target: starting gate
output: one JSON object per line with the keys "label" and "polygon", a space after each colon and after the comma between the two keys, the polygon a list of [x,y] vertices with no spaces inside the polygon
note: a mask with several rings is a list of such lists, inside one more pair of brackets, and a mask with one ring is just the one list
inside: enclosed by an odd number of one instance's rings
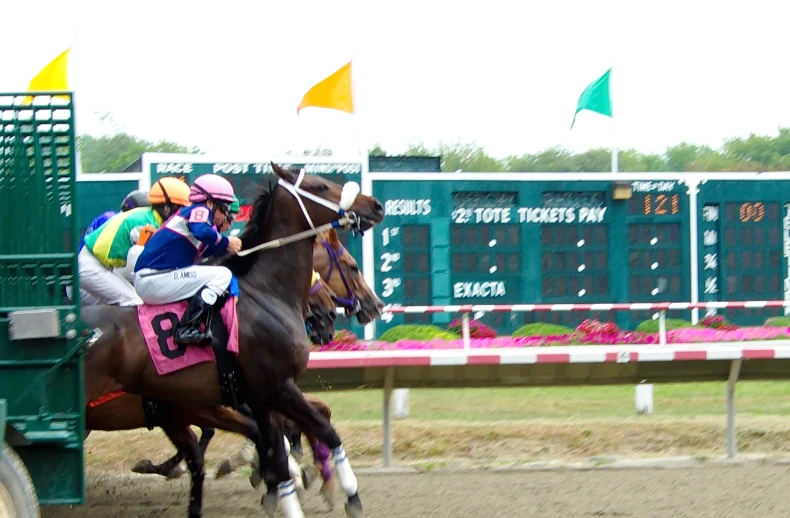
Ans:
{"label": "starting gate", "polygon": [[[76,250],[79,236],[75,211],[75,152],[74,108],[71,94],[63,93],[63,98],[46,95],[37,96],[31,104],[23,104],[24,94],[0,94],[0,202],[5,216],[0,224],[0,380],[1,433],[5,441],[0,459],[0,514],[11,509],[11,516],[33,516],[31,509],[36,509],[35,494],[42,504],[76,504],[84,501],[83,455],[84,423],[83,367],[81,360],[85,339],[80,318],[79,296],[70,303],[66,292],[78,290]],[[3,502],[3,494],[10,497],[10,502]],[[29,487],[31,477],[36,489]]]}

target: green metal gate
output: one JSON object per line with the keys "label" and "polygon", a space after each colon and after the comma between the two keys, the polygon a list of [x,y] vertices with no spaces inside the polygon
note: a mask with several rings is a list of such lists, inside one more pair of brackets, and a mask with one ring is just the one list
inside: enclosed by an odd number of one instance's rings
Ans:
{"label": "green metal gate", "polygon": [[72,304],[67,297],[67,288],[78,294],[76,249],[79,237],[75,212],[76,155],[73,98],[67,92],[63,97],[37,96],[32,104],[22,105],[23,94],[0,94],[0,203],[5,215],[0,221],[0,377],[0,399],[7,402],[6,441],[16,450],[30,472],[41,504],[75,504],[84,502],[83,442],[84,436],[83,364],[81,360],[82,330],[78,295]]}

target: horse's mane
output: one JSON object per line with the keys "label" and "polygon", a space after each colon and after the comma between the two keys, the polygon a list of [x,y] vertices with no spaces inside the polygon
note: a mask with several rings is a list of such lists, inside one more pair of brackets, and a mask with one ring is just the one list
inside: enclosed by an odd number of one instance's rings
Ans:
{"label": "horse's mane", "polygon": [[[250,218],[239,237],[242,241],[245,249],[251,248],[260,244],[263,235],[262,231],[268,221],[271,208],[271,201],[278,184],[278,177],[273,174],[267,174],[262,176],[260,181],[255,186],[255,199]],[[233,255],[224,257],[219,263],[229,268],[237,277],[245,274],[253,264],[255,257],[254,254],[243,257]]]}

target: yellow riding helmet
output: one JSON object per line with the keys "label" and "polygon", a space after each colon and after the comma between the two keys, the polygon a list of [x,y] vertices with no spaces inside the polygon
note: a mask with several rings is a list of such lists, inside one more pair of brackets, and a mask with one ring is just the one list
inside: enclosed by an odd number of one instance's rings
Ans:
{"label": "yellow riding helmet", "polygon": [[148,199],[151,205],[166,204],[171,204],[185,207],[191,205],[189,199],[190,187],[181,179],[174,177],[164,177],[156,181],[150,189]]}

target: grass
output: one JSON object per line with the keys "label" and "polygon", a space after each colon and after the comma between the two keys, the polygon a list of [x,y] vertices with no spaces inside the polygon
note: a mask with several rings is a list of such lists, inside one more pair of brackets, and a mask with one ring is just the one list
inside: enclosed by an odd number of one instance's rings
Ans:
{"label": "grass", "polygon": [[[641,456],[692,455],[702,458],[722,456],[725,445],[725,382],[654,385],[655,410],[652,415],[640,416],[635,413],[634,386],[464,389],[414,389],[410,391],[408,418],[393,422],[394,455],[398,462],[408,462],[428,470],[444,467],[449,460],[489,464],[499,462],[531,462],[549,460],[580,460],[595,456]],[[739,451],[746,453],[766,453],[786,455],[790,452],[790,382],[743,382],[738,384],[736,401]],[[332,407],[333,423],[344,440],[346,450],[357,466],[380,465],[382,445],[381,416],[382,390],[360,390],[318,393]],[[124,472],[143,455],[159,463],[175,451],[159,429],[149,433],[145,429],[123,432],[93,432],[86,442],[87,464],[91,470]],[[219,431],[207,453],[207,464],[212,467],[241,448],[243,438]]]}
{"label": "grass", "polygon": [[[509,421],[539,419],[555,420],[630,417],[635,415],[634,385],[621,386],[603,386],[528,388],[490,388],[455,390],[451,389],[413,389],[409,391],[409,420],[422,421],[438,421],[445,420],[467,422]],[[705,383],[666,384],[654,385],[654,416],[673,417],[717,416],[726,414],[726,383]],[[740,382],[736,390],[737,410],[739,415],[790,415],[790,382]],[[315,394],[328,401],[335,419],[342,422],[380,420],[383,394],[381,390],[361,390],[357,391],[327,392]]]}

